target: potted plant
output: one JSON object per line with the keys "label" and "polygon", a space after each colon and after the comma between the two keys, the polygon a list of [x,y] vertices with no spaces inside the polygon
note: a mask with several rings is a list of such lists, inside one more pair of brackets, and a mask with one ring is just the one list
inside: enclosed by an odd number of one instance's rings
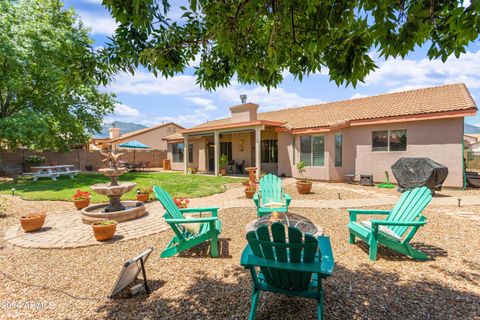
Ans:
{"label": "potted plant", "polygon": [[257,185],[254,183],[249,183],[247,187],[246,185],[245,191],[245,195],[247,197],[245,198],[252,199],[257,190]]}
{"label": "potted plant", "polygon": [[117,224],[118,224],[117,221],[113,220],[105,220],[107,221],[102,221],[94,223],[92,225],[93,232],[95,237],[97,241],[103,241],[111,239],[115,233]]}
{"label": "potted plant", "polygon": [[223,153],[220,157],[219,162],[219,174],[223,176],[227,175],[226,174],[226,168],[228,161],[228,156],[224,154]]}
{"label": "potted plant", "polygon": [[312,186],[312,182],[306,178],[304,176],[304,172],[306,171],[305,167],[306,167],[304,162],[300,160],[300,162],[296,164],[297,169],[300,173],[302,178],[296,182],[297,190],[299,194],[306,194],[310,193]]}
{"label": "potted plant", "polygon": [[143,188],[137,189],[136,193],[136,197],[137,201],[146,202],[144,203],[148,202],[150,194],[152,191],[152,187],[145,187]]}
{"label": "potted plant", "polygon": [[45,221],[46,214],[43,212],[40,212],[36,213],[31,213],[24,216],[21,216],[20,219],[21,226],[25,232],[32,232],[41,229]]}
{"label": "potted plant", "polygon": [[87,191],[82,191],[79,189],[77,189],[76,193],[72,196],[75,207],[79,210],[89,206],[90,205],[91,193]]}
{"label": "potted plant", "polygon": [[244,179],[246,180],[242,180],[242,185],[246,187],[247,186],[250,184],[250,180],[248,179]]}
{"label": "potted plant", "polygon": [[189,200],[184,198],[173,198],[174,203],[175,203],[178,208],[187,208],[189,203]]}
{"label": "potted plant", "polygon": [[188,173],[191,174],[196,174],[198,171],[196,167],[189,167],[188,169]]}

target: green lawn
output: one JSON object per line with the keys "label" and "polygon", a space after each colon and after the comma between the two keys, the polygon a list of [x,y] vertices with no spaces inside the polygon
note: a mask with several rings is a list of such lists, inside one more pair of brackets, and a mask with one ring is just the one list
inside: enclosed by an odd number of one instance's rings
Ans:
{"label": "green lawn", "polygon": [[[227,177],[220,177],[201,175],[185,175],[181,173],[166,173],[156,172],[152,173],[140,172],[134,173],[126,173],[119,178],[119,182],[126,181],[137,182],[137,187],[133,190],[122,197],[122,199],[135,199],[135,192],[136,188],[158,185],[164,188],[174,197],[186,197],[190,198],[207,196],[224,191],[224,183],[240,182],[239,179]],[[23,199],[32,200],[60,200],[71,201],[72,196],[77,189],[85,191],[91,191],[90,186],[96,183],[107,183],[109,179],[99,174],[78,174],[75,178],[71,179],[64,176],[60,177],[55,181],[45,178],[34,181],[29,177],[20,177],[16,182],[12,181],[0,181],[0,193],[11,194],[11,189],[16,188],[15,194],[20,195]],[[96,203],[101,202],[105,202],[107,198],[92,192],[92,202]]]}

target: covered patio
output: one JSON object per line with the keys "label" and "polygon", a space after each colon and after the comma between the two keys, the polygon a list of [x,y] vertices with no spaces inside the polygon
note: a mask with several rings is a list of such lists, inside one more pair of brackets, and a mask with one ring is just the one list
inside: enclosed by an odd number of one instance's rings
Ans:
{"label": "covered patio", "polygon": [[248,103],[237,106],[231,107],[232,117],[232,122],[213,126],[200,126],[185,130],[176,136],[168,139],[172,162],[172,170],[182,170],[187,174],[192,167],[201,172],[210,172],[217,176],[220,172],[220,158],[225,155],[227,159],[226,171],[227,175],[241,175],[246,173],[244,168],[251,167],[261,168],[255,172],[258,180],[261,171],[277,174],[278,162],[278,142],[277,131],[283,123],[274,121],[256,119],[257,104]]}

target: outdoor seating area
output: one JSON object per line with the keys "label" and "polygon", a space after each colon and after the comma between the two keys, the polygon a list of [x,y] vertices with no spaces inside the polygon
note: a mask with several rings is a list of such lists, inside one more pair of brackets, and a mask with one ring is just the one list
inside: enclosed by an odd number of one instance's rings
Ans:
{"label": "outdoor seating area", "polygon": [[[454,205],[458,196],[440,196],[433,197],[425,186],[400,194],[396,191],[350,184],[314,183],[310,194],[300,194],[293,188],[295,180],[266,175],[259,181],[256,198],[246,199],[239,179],[230,178],[226,191],[185,201],[174,197],[162,187],[153,187],[156,200],[145,202],[146,212],[144,217],[118,224],[114,237],[104,242],[95,240],[89,225],[82,223],[80,215],[69,202],[25,201],[16,196],[0,195],[0,200],[8,202],[7,215],[0,219],[2,254],[7,262],[0,275],[7,289],[0,298],[33,299],[39,294],[53,306],[33,311],[37,317],[44,318],[72,311],[85,317],[102,318],[126,317],[130,319],[161,316],[165,318],[262,319],[277,314],[305,319],[340,319],[355,318],[359,315],[368,318],[402,318],[405,313],[412,310],[410,301],[416,301],[415,318],[424,318],[432,314],[442,318],[473,318],[479,308],[472,302],[480,298],[477,263],[480,245],[470,243],[478,231],[480,212],[474,205],[470,216]],[[133,295],[125,288],[114,298],[107,298],[123,263],[151,246],[155,249],[145,264],[149,292]],[[35,232],[24,232],[16,222],[19,215],[32,210],[43,210],[48,213],[43,228]],[[209,176],[166,173],[191,179],[220,179]],[[464,202],[478,202],[476,194],[467,190],[464,194]],[[328,192],[356,196],[331,199]],[[462,229],[461,233],[444,233],[446,229]],[[453,298],[458,308],[447,308]],[[28,265],[36,265],[35,270],[29,270]],[[22,310],[20,314],[28,315],[29,310]],[[143,284],[139,278],[134,284]]]}

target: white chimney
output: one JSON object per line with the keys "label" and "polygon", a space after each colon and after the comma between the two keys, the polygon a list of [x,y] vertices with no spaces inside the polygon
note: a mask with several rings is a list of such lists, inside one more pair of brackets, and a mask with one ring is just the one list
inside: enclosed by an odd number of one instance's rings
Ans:
{"label": "white chimney", "polygon": [[230,107],[231,113],[231,123],[256,121],[257,119],[257,110],[259,106],[258,104],[250,103],[246,103],[239,105]]}
{"label": "white chimney", "polygon": [[109,128],[109,138],[112,139],[118,138],[120,135],[120,128],[112,127],[113,128]]}

